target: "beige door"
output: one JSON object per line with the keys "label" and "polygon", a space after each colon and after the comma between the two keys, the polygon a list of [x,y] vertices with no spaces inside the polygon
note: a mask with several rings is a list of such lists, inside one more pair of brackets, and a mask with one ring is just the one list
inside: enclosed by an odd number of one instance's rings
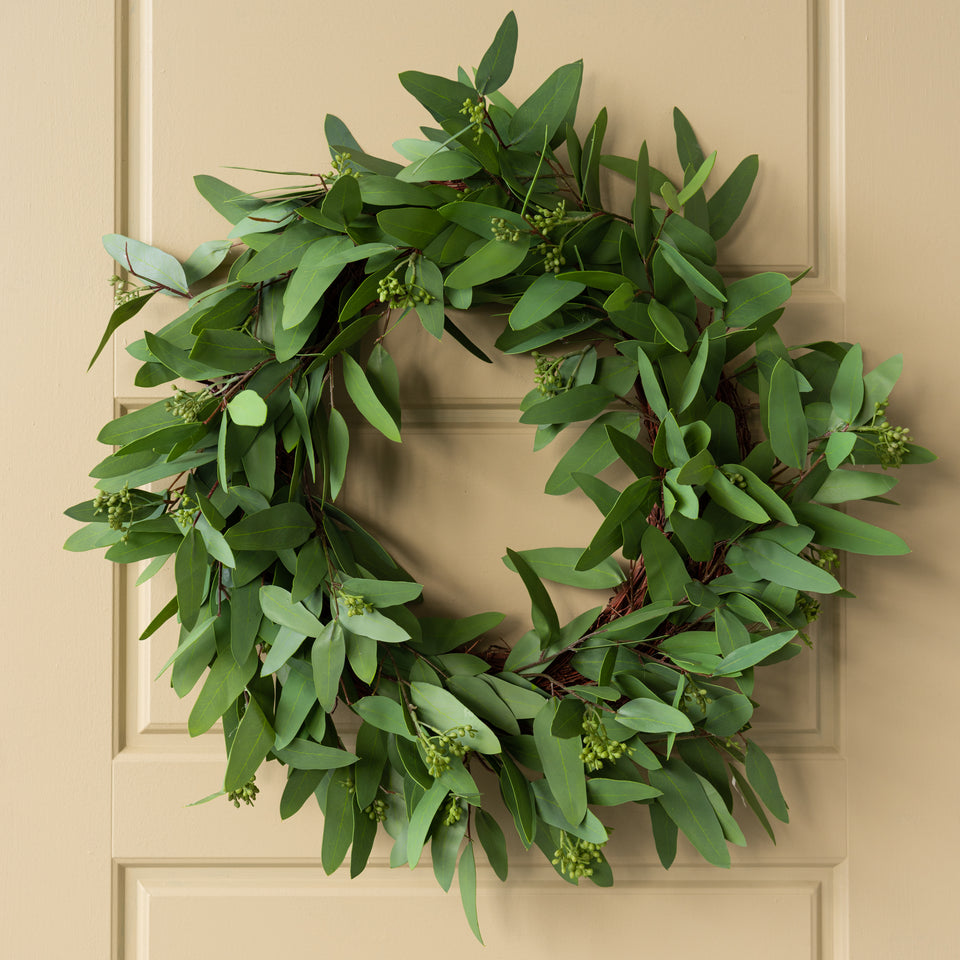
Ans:
{"label": "beige door", "polygon": [[[905,5],[897,0],[676,0],[669,2],[515,0],[521,39],[513,91],[528,90],[561,62],[585,58],[582,122],[606,104],[611,114],[610,151],[630,154],[647,138],[654,162],[671,163],[670,108],[681,105],[725,175],[747,152],[761,154],[761,174],[745,226],[725,247],[730,269],[813,270],[791,306],[789,331],[797,343],[824,337],[864,341],[870,361],[904,351],[907,370],[895,396],[897,418],[942,456],[940,464],[904,477],[901,509],[883,515],[915,548],[909,559],[854,559],[845,574],[859,600],[823,619],[813,652],[767,672],[759,736],[780,770],[793,818],[773,846],[756,830],[728,873],[702,865],[688,849],[667,874],[656,863],[647,824],[616,818],[613,890],[571,889],[537,856],[514,856],[507,886],[481,871],[480,906],[486,953],[472,941],[454,894],[440,893],[429,871],[389,871],[384,847],[358,881],[319,869],[319,813],[279,822],[280,769],[264,768],[257,808],[236,810],[224,801],[188,808],[222,781],[222,740],[216,732],[189,740],[185,705],[153,677],[175,640],[163,631],[143,645],[135,639],[171,589],[162,576],[135,590],[136,569],[113,572],[97,557],[60,553],[70,526],[58,511],[90,495],[83,474],[99,457],[93,437],[104,420],[155,398],[132,387],[133,365],[122,349],[82,373],[109,311],[108,263],[97,237],[117,229],[187,256],[196,241],[218,237],[221,225],[191,188],[192,174],[210,172],[254,188],[262,177],[219,168],[226,164],[313,171],[327,169],[321,122],[326,111],[342,116],[369,150],[382,153],[426,119],[395,80],[402,68],[444,73],[476,63],[504,11],[430,0],[414,4],[153,0],[44,1],[9,10],[3,64],[6,347],[2,529],[6,661],[2,737],[0,953],[12,957],[154,960],[328,954],[563,958],[598,952],[750,960],[947,958],[956,956],[957,775],[950,740],[959,653],[949,622],[959,515],[947,499],[960,446],[952,421],[956,405],[938,384],[952,375],[955,224],[960,210],[956,181],[959,8],[950,0]],[[362,442],[365,483],[355,502],[428,586],[434,605],[454,611],[505,610],[504,637],[517,636],[528,605],[498,560],[505,548],[583,541],[592,515],[580,504],[541,495],[552,453],[535,454],[514,410],[532,375],[523,361],[483,368],[450,342],[434,348],[411,335],[395,351],[408,384],[404,448],[387,452],[370,437]]]}

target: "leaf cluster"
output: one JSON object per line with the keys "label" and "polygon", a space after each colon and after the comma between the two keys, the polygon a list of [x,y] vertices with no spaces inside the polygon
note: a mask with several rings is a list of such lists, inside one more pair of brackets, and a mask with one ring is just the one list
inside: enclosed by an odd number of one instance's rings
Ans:
{"label": "leaf cluster", "polygon": [[[197,189],[231,225],[226,240],[203,243],[185,263],[129,237],[105,237],[106,250],[142,289],[113,313],[97,351],[157,293],[184,299],[179,318],[130,346],[143,388],[182,379],[199,385],[106,424],[98,440],[115,449],[91,471],[103,498],[117,497],[113,519],[92,499],[66,511],[85,525],[66,541],[68,550],[101,548],[118,564],[149,560],[144,580],[173,556],[177,592],[143,635],[176,618],[180,639],[165,668],[180,697],[198,688],[187,726],[194,737],[222,721],[228,760],[220,796],[240,792],[266,760],[289,769],[279,810],[288,818],[313,798],[325,813],[322,864],[331,873],[350,855],[351,876],[363,871],[380,824],[393,839],[391,865],[416,866],[428,844],[438,882],[448,890],[456,873],[468,918],[477,936],[475,840],[502,880],[508,875],[505,836],[483,793],[493,781],[523,846],[538,846],[566,880],[612,884],[601,808],[621,804],[646,805],[659,858],[669,867],[681,831],[710,864],[730,865],[729,843],[743,844],[731,783],[771,836],[769,816],[786,821],[788,811],[769,760],[750,737],[756,669],[798,655],[822,595],[847,596],[832,571],[838,551],[887,556],[908,550],[897,535],[844,514],[845,502],[886,499],[895,482],[885,468],[933,458],[885,419],[886,403],[902,366],[898,356],[867,372],[860,346],[824,341],[788,347],[776,329],[794,281],[773,271],[726,282],[717,267],[717,246],[747,205],[758,160],[748,156],[716,190],[709,185],[716,153],[705,155],[685,115],[674,111],[679,177],[652,167],[645,142],[635,158],[605,154],[606,109],[580,138],[575,127],[583,64],[564,64],[516,106],[501,91],[513,68],[518,26],[510,13],[475,71],[449,78],[408,71],[399,80],[433,118],[419,137],[394,144],[403,164],[367,154],[337,117],[325,121],[333,170],[267,196],[246,194],[211,176],[196,177]],[[407,316],[489,362],[446,312],[491,303],[506,319],[496,347],[533,358],[535,384],[520,407],[539,450],[572,425],[580,432],[546,482],[547,495],[584,492],[601,514],[590,543],[505,552],[530,596],[532,627],[505,656],[487,642],[503,617],[495,612],[448,620],[417,615],[423,587],[339,502],[346,482],[351,422],[361,417],[393,442],[402,440],[401,374],[387,349],[388,334]],[[601,604],[562,624],[544,580],[602,592]],[[635,195],[628,215],[605,209],[601,168],[630,179]],[[598,475],[619,461],[634,477],[622,490]],[[342,717],[359,725],[355,739],[341,736]]]}

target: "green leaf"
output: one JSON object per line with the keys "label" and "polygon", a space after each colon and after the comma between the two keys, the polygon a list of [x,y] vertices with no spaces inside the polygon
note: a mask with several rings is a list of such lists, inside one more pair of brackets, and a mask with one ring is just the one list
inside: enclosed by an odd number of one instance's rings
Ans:
{"label": "green leaf", "polygon": [[193,180],[198,191],[217,212],[232,224],[236,224],[247,215],[263,206],[262,201],[249,195],[217,178],[207,175],[196,175]]}
{"label": "green leaf", "polygon": [[[683,326],[677,318],[667,307],[653,299],[648,306],[650,320],[664,340],[679,352],[686,352],[688,346]],[[647,382],[645,378],[643,381],[646,392]],[[644,371],[642,365],[640,371],[642,375]],[[638,363],[639,361],[639,353],[643,351],[638,351]]]}
{"label": "green leaf", "polygon": [[365,721],[374,727],[407,739],[416,739],[410,731],[404,717],[404,709],[399,703],[384,696],[375,695],[362,698],[351,705],[352,710]]}
{"label": "green leaf", "polygon": [[556,638],[560,628],[557,612],[548,593],[537,575],[522,555],[508,548],[507,554],[514,568],[518,572],[531,599],[532,607],[532,622],[544,649]]}
{"label": "green leaf", "polygon": [[341,865],[353,840],[354,832],[354,823],[357,813],[352,790],[336,778],[332,778],[329,785],[324,813],[324,824],[321,851],[321,864],[326,874],[330,875]]}
{"label": "green leaf", "polygon": [[639,418],[634,414],[618,411],[603,415],[588,426],[560,459],[547,481],[544,492],[550,495],[562,495],[578,488],[574,474],[587,474],[592,476],[614,463],[617,459],[617,452],[611,443],[606,430],[608,424],[634,438],[639,431]]}
{"label": "green leaf", "polygon": [[332,221],[346,226],[358,217],[362,210],[363,203],[359,186],[356,178],[351,176],[339,176],[327,192],[321,206],[321,212],[323,216]]}
{"label": "green leaf", "polygon": [[531,792],[529,783],[510,758],[504,754],[499,777],[500,789],[506,806],[513,817],[518,834],[525,847],[529,848],[533,841],[536,830],[536,822]]}
{"label": "green leaf", "polygon": [[492,730],[448,691],[429,683],[413,682],[410,686],[411,698],[418,708],[420,716],[428,723],[440,730],[447,731],[453,728],[471,726],[474,732],[473,738],[469,733],[461,737],[453,737],[466,747],[485,754],[500,754],[500,744]]}
{"label": "green leaf", "polygon": [[714,676],[728,676],[753,666],[783,647],[796,636],[797,630],[789,630],[757,639],[746,645],[738,647],[723,658],[713,671]]}
{"label": "green leaf", "polygon": [[168,667],[184,655],[195,648],[202,648],[208,640],[212,639],[216,617],[212,616],[200,620],[185,636],[182,629],[181,636],[177,649],[168,659],[157,675],[156,680],[164,673]]}
{"label": "green leaf", "polygon": [[465,99],[475,99],[475,91],[465,84],[417,71],[404,71],[399,76],[401,84],[410,93],[438,120],[442,121],[449,118],[457,118],[461,107]]}
{"label": "green leaf", "polygon": [[500,880],[505,882],[508,874],[508,862],[506,842],[502,829],[492,815],[483,809],[478,809],[476,815],[476,822],[477,837],[483,847],[492,868]]}
{"label": "green leaf", "polygon": [[727,297],[711,280],[706,277],[679,251],[667,244],[659,242],[659,251],[670,267],[683,281],[694,295],[709,305],[718,307],[727,301]]}
{"label": "green leaf", "polygon": [[329,461],[329,476],[330,496],[332,500],[336,500],[344,481],[349,449],[349,431],[346,423],[341,413],[335,409],[330,409],[327,436],[327,446]]}
{"label": "green leaf", "polygon": [[423,586],[414,582],[363,579],[359,578],[346,578],[342,584],[342,588],[345,593],[356,596],[362,596],[364,600],[378,607],[390,607],[410,602],[417,599],[422,594]]}
{"label": "green leaf", "polygon": [[490,93],[500,88],[509,78],[513,69],[518,36],[518,28],[515,14],[511,11],[506,16],[499,27],[492,44],[484,54],[477,69],[476,76],[477,91],[482,95]]}
{"label": "green leaf", "polygon": [[246,426],[261,426],[266,422],[267,412],[267,405],[256,391],[250,389],[246,389],[232,397],[227,406],[231,418],[236,425]]}
{"label": "green leaf", "polygon": [[532,239],[527,235],[522,235],[516,242],[493,239],[489,241],[454,268],[446,278],[445,286],[452,289],[465,289],[481,285],[513,273],[526,257]]}
{"label": "green leaf", "polygon": [[448,794],[448,787],[439,780],[433,783],[419,801],[411,816],[407,833],[407,860],[411,869],[417,866],[434,817]]}
{"label": "green leaf", "polygon": [[154,296],[155,290],[137,296],[116,307],[111,316],[101,340],[88,365],[88,370],[92,367],[115,331],[124,323],[138,314],[146,304]]}
{"label": "green leaf", "polygon": [[561,739],[554,736],[552,727],[559,705],[558,699],[547,700],[534,720],[533,731],[536,747],[542,761],[547,781],[564,817],[573,824],[579,824],[583,819],[587,809],[587,798],[583,762],[581,758],[582,742],[579,736]]}
{"label": "green leaf", "polygon": [[199,532],[204,544],[206,551],[214,559],[231,568],[236,568],[236,560],[223,535],[213,528],[205,516],[200,515],[194,529]]}
{"label": "green leaf", "polygon": [[403,182],[419,182],[453,180],[463,179],[477,172],[481,166],[480,162],[466,152],[434,147],[431,153],[416,160],[397,174],[397,180]]}
{"label": "green leaf", "polygon": [[782,822],[789,822],[788,809],[782,794],[773,766],[764,752],[753,741],[747,741],[747,746],[745,766],[746,775],[751,785],[770,812]]}
{"label": "green leaf", "polygon": [[834,470],[828,476],[812,499],[822,504],[836,504],[854,500],[883,496],[897,484],[897,479],[887,475],[864,470]]}
{"label": "green leaf", "polygon": [[862,349],[858,343],[849,349],[841,362],[834,382],[830,392],[830,402],[836,416],[845,423],[851,423],[860,412],[864,396],[863,363]]}
{"label": "green leaf", "polygon": [[442,822],[436,826],[432,834],[431,849],[431,857],[435,878],[442,889],[448,893],[456,871],[458,854],[467,827],[467,817],[461,817],[460,821],[452,825],[447,825]]}
{"label": "green leaf", "polygon": [[400,434],[398,426],[377,395],[357,361],[347,353],[341,354],[343,365],[344,383],[348,393],[362,416],[373,426],[391,440],[400,442]]}
{"label": "green leaf", "polygon": [[314,687],[317,699],[324,710],[328,713],[332,713],[337,701],[340,681],[345,661],[346,648],[343,631],[339,623],[335,621],[325,625],[316,638],[311,650],[311,659]]}
{"label": "green leaf", "polygon": [[634,177],[635,193],[631,210],[634,234],[640,254],[644,256],[648,250],[651,242],[650,221],[651,217],[650,196],[650,172],[647,143],[644,139],[639,154]]}
{"label": "green leaf", "polygon": [[206,549],[201,536],[194,527],[190,529],[177,551],[175,562],[175,572],[178,606],[181,622],[188,630],[195,626],[203,599],[208,567]]}
{"label": "green leaf", "polygon": [[555,396],[539,401],[525,411],[520,418],[520,423],[531,424],[543,424],[566,423],[589,419],[598,415],[615,399],[615,395],[610,391],[596,384],[586,384],[579,386],[575,386]]}
{"label": "green leaf", "polygon": [[313,683],[302,661],[292,661],[290,670],[282,689],[276,712],[275,724],[276,730],[275,749],[284,749],[295,737],[313,706],[317,701]]}
{"label": "green leaf", "polygon": [[648,581],[648,589],[654,600],[675,601],[684,598],[684,586],[692,579],[679,554],[664,534],[654,526],[649,526],[644,532],[641,543]]}
{"label": "green leaf", "polygon": [[674,822],[659,803],[655,802],[650,804],[648,808],[650,813],[652,830],[658,857],[665,869],[669,869],[675,858],[677,849],[678,829]]}
{"label": "green leaf", "polygon": [[876,556],[899,555],[909,553],[910,549],[902,538],[891,532],[825,506],[809,503],[796,507],[794,511],[799,521],[815,529],[814,541],[821,546],[849,551],[854,553]]}
{"label": "green leaf", "polygon": [[715,697],[707,706],[704,728],[719,737],[727,737],[732,736],[742,729],[749,721],[753,713],[753,706],[750,700],[741,694],[732,694],[725,696]]}
{"label": "green leaf", "polygon": [[404,207],[384,210],[377,214],[377,221],[383,231],[398,240],[401,244],[418,249],[424,249],[448,224],[447,219],[435,210],[421,207]]}
{"label": "green leaf", "polygon": [[[348,256],[354,249],[352,242],[345,237],[325,237],[314,241],[307,247],[286,286],[283,297],[282,327],[291,330],[303,321],[341,272],[346,264]],[[340,179],[353,181],[352,177]]]}
{"label": "green leaf", "polygon": [[246,265],[242,267],[236,278],[244,283],[254,283],[272,279],[298,267],[308,248],[323,236],[323,231],[317,225],[307,222],[300,222],[288,228],[261,251],[255,254]]}
{"label": "green leaf", "polygon": [[693,725],[689,718],[678,709],[656,700],[645,698],[638,698],[628,702],[618,709],[616,715],[617,721],[631,729],[646,733],[681,733],[693,731]]}
{"label": "green leaf", "polygon": [[750,194],[759,169],[758,155],[753,154],[742,160],[723,184],[709,200],[707,205],[708,209],[711,235],[717,240],[726,235],[739,217]]}
{"label": "green leaf", "polygon": [[[610,589],[623,582],[624,574],[614,559],[609,558],[591,569],[583,571],[575,569],[575,565],[582,552],[578,547],[557,547],[517,551],[536,575],[552,582],[588,589]],[[517,571],[509,556],[504,556],[503,561],[508,568]]]}
{"label": "green leaf", "polygon": [[133,276],[181,295],[188,295],[188,286],[183,267],[178,260],[163,251],[142,242],[117,234],[109,234],[103,237],[103,245],[107,252],[121,267]]}
{"label": "green leaf", "polygon": [[225,536],[227,542],[234,551],[276,550],[296,547],[305,542],[315,531],[315,523],[301,504],[290,502],[270,507],[245,517],[229,529]]}
{"label": "green leaf", "polygon": [[286,748],[274,751],[281,762],[297,769],[316,770],[338,769],[352,765],[359,759],[356,755],[344,750],[323,745],[301,738],[295,738]]}
{"label": "green leaf", "polygon": [[275,739],[275,733],[268,722],[256,698],[250,698],[229,750],[223,789],[227,793],[238,790],[250,780],[273,746]]}
{"label": "green leaf", "polygon": [[619,805],[624,803],[644,801],[662,795],[661,791],[641,781],[637,781],[591,777],[587,782],[588,800],[590,804],[608,806]]}
{"label": "green leaf", "polygon": [[279,670],[293,656],[297,653],[306,638],[305,634],[284,626],[278,630],[273,638],[272,643],[262,663],[260,674],[266,676]]}
{"label": "green leaf", "polygon": [[696,172],[690,180],[678,194],[678,198],[681,205],[685,205],[697,192],[701,188],[712,171],[716,160],[716,150],[702,162]]}
{"label": "green leaf", "polygon": [[472,842],[468,842],[461,855],[458,868],[458,882],[463,910],[471,930],[478,941],[483,945],[483,941],[480,931],[477,914],[476,895],[476,870],[475,859]]}
{"label": "green leaf", "polygon": [[751,567],[764,578],[781,585],[795,589],[826,594],[833,593],[841,589],[840,585],[830,573],[792,553],[779,544],[765,538],[749,537],[741,540],[739,545]]}
{"label": "green leaf", "polygon": [[901,353],[884,361],[873,370],[864,376],[864,385],[865,391],[863,408],[858,419],[862,422],[869,419],[873,416],[875,403],[881,402],[887,398],[900,376],[903,365],[903,357]]}
{"label": "green leaf", "polygon": [[585,284],[558,280],[553,273],[546,273],[539,277],[526,289],[518,302],[509,315],[509,325],[516,330],[525,329],[549,316],[565,304],[577,297],[585,288]]}
{"label": "green leaf", "polygon": [[764,523],[769,522],[770,518],[766,511],[751,497],[741,490],[720,471],[715,471],[707,480],[706,487],[714,502],[735,516],[739,517],[752,523]]}
{"label": "green leaf", "polygon": [[232,656],[228,654],[217,657],[194,704],[188,719],[188,732],[192,738],[207,731],[230,707],[237,699],[256,672],[257,660],[255,653],[251,652],[244,663],[237,663]]}
{"label": "green leaf", "polygon": [[734,282],[727,287],[727,300],[723,318],[729,327],[746,327],[780,307],[791,295],[792,287],[788,278],[781,273],[765,272]]}
{"label": "green leaf", "polygon": [[579,95],[583,68],[581,60],[560,67],[532,94],[519,106],[509,122],[508,135],[512,142],[511,147],[522,150],[539,150],[545,141],[549,141],[574,108]]}
{"label": "green leaf", "polygon": [[297,603],[307,597],[319,586],[327,572],[326,558],[323,551],[323,543],[319,537],[313,537],[300,550],[297,557],[297,564],[290,598],[292,603]]}
{"label": "green leaf", "polygon": [[650,784],[664,793],[657,801],[708,862],[720,867],[730,867],[730,859],[723,831],[711,804],[697,775],[679,759],[675,757],[666,761],[661,769],[649,771]]}
{"label": "green leaf", "polygon": [[770,375],[768,414],[771,446],[777,457],[786,464],[797,469],[802,469],[807,458],[808,429],[794,369],[780,357],[776,362]]}
{"label": "green leaf", "polygon": [[828,437],[825,453],[826,461],[830,470],[836,470],[847,458],[853,450],[857,442],[857,436],[854,432],[842,431],[835,431]]}
{"label": "green leaf", "polygon": [[703,164],[704,156],[691,125],[679,108],[674,107],[673,114],[673,121],[676,138],[676,148],[681,167],[685,169],[690,166],[696,168]]}
{"label": "green leaf", "polygon": [[302,603],[293,603],[290,592],[278,586],[270,585],[262,585],[259,591],[260,606],[265,616],[273,622],[305,636],[318,637],[325,628],[318,619],[305,608]]}
{"label": "green leaf", "polygon": [[[520,735],[520,730],[514,715],[506,704],[483,678],[478,676],[465,676],[454,673],[446,681],[448,688],[460,701],[484,719],[489,720],[501,729],[512,735]],[[444,658],[444,666],[449,667],[449,658]],[[481,660],[481,666],[486,667]]]}

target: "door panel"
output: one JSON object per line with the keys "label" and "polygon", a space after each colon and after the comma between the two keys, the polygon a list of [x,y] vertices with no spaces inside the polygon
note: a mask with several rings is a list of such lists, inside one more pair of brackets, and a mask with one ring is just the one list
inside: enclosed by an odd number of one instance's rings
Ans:
{"label": "door panel", "polygon": [[[717,176],[723,178],[747,152],[761,153],[761,174],[743,227],[721,248],[731,273],[813,268],[790,323],[795,338],[840,337],[843,306],[835,291],[838,264],[836,150],[830,11],[826,4],[741,2],[710,7],[688,0],[652,17],[628,3],[603,4],[603,30],[571,32],[562,26],[562,2],[545,24],[542,3],[517,3],[521,37],[517,71],[506,92],[530,90],[562,61],[584,56],[586,76],[580,121],[584,126],[604,103],[611,114],[610,151],[631,154],[647,138],[653,163],[674,166],[671,107],[684,108],[708,149],[719,149]],[[130,96],[125,124],[130,163],[125,196],[126,231],[183,255],[222,228],[216,216],[191,197],[191,175],[204,171],[252,188],[268,181],[261,175],[217,169],[222,163],[312,171],[326,169],[321,120],[328,110],[344,118],[365,148],[382,156],[426,119],[394,78],[404,68],[451,72],[458,58],[479,57],[491,27],[467,31],[444,3],[423,3],[404,12],[400,28],[387,4],[368,5],[366,51],[359,61],[348,52],[361,36],[361,22],[345,10],[318,18],[312,3],[286,4],[283,18],[264,18],[257,3],[236,3],[226,24],[220,10],[169,0],[129,7],[126,33]],[[124,739],[115,763],[114,845],[124,940],[129,955],[152,960],[181,955],[195,935],[238,947],[272,935],[250,930],[250,898],[271,904],[264,916],[287,921],[287,942],[350,943],[372,907],[403,925],[408,946],[438,957],[451,942],[473,951],[456,899],[437,890],[429,873],[387,870],[388,844],[378,844],[364,877],[350,882],[345,868],[327,879],[317,867],[322,822],[316,809],[281,824],[275,810],[284,779],[274,764],[257,777],[262,790],[256,809],[235,810],[222,801],[199,807],[184,806],[216,789],[223,772],[222,737],[215,730],[191,742],[184,731],[188,706],[152,679],[176,641],[171,628],[140,644],[135,637],[170,595],[170,574],[136,590],[132,569],[121,574]],[[613,810],[615,891],[568,890],[543,860],[516,847],[506,889],[487,871],[481,874],[481,919],[493,955],[577,955],[603,926],[619,929],[626,911],[666,920],[644,945],[677,949],[676,919],[697,943],[755,909],[761,918],[739,957],[830,957],[835,933],[835,867],[846,855],[845,763],[837,748],[839,612],[833,607],[819,630],[813,652],[767,673],[757,734],[775,757],[794,815],[774,846],[755,828],[730,874],[707,867],[686,847],[669,875],[658,868],[647,824]],[[545,498],[542,487],[566,442],[534,455],[531,429],[517,423],[516,407],[532,380],[529,359],[500,357],[491,369],[447,339],[439,345],[409,322],[389,340],[405,389],[404,443],[399,448],[358,423],[352,430],[350,505],[373,531],[386,531],[399,559],[425,582],[428,612],[442,614],[503,610],[502,639],[508,643],[526,629],[530,606],[519,580],[499,562],[507,547],[583,544],[595,525],[595,509],[584,497]],[[118,349],[116,393],[124,410],[154,398],[132,388],[133,363]],[[459,318],[478,343],[491,349],[499,321],[479,313]],[[563,937],[538,944],[543,926],[523,919],[563,917]],[[562,616],[598,601],[567,590],[556,595]],[[698,19],[677,51],[652,39]],[[422,944],[414,932],[436,922],[439,935]],[[711,78],[719,49],[725,51],[722,84]],[[612,183],[614,202],[628,209],[629,197]],[[283,75],[263,70],[280,56]]]}
{"label": "door panel", "polygon": [[[630,155],[647,139],[653,163],[673,169],[671,107],[680,105],[717,161],[718,183],[746,153],[760,153],[761,173],[743,223],[720,248],[728,273],[812,268],[785,317],[787,340],[863,339],[870,364],[903,349],[907,371],[894,399],[898,417],[944,458],[905,482],[898,516],[883,516],[917,551],[911,558],[853,558],[844,575],[859,599],[846,610],[827,604],[810,652],[764,673],[756,733],[776,764],[792,811],[774,846],[752,826],[730,872],[704,866],[688,846],[668,874],[657,866],[647,825],[612,811],[614,890],[571,889],[540,858],[511,849],[511,881],[505,886],[481,863],[478,896],[487,952],[473,944],[454,893],[443,895],[427,869],[390,871],[382,842],[362,878],[319,868],[321,817],[315,807],[282,824],[276,810],[284,776],[276,764],[262,768],[258,806],[236,810],[224,801],[190,808],[222,782],[222,734],[186,735],[188,709],[156,675],[176,640],[168,627],[141,644],[136,638],[174,589],[167,570],[139,589],[135,567],[110,572],[100,558],[58,552],[71,527],[51,514],[90,495],[76,468],[100,459],[92,438],[101,422],[166,394],[133,387],[136,364],[122,348],[141,334],[136,326],[116,337],[112,386],[106,357],[85,378],[82,371],[109,310],[97,234],[120,231],[187,256],[198,241],[220,236],[223,223],[192,190],[191,177],[204,171],[256,190],[266,178],[222,165],[324,171],[323,114],[342,116],[366,149],[382,155],[426,119],[395,78],[405,68],[447,74],[479,58],[498,21],[434,0],[398,8],[381,0],[321,9],[311,2],[200,4],[177,0],[85,0],[68,8],[48,1],[18,11],[9,31],[4,128],[21,148],[0,158],[13,192],[10,276],[47,275],[42,284],[11,284],[8,317],[20,320],[4,388],[29,413],[8,423],[13,462],[55,482],[39,509],[23,510],[23,472],[4,472],[5,597],[18,647],[47,655],[40,705],[34,657],[13,658],[1,759],[20,789],[4,792],[4,873],[0,933],[12,956],[108,956],[141,960],[348,948],[363,956],[381,946],[426,956],[573,957],[588,950],[644,948],[681,957],[889,960],[953,956],[958,825],[940,826],[960,788],[960,774],[940,756],[959,658],[943,601],[954,593],[950,547],[960,538],[957,512],[943,509],[955,487],[955,403],[938,396],[954,347],[951,239],[960,209],[960,191],[949,179],[960,145],[954,115],[960,80],[950,45],[960,33],[960,12],[945,0],[914,9],[892,0],[678,1],[656,5],[620,0],[515,0],[520,27],[518,70],[505,92],[528,92],[562,61],[585,58],[581,130],[603,104],[610,110],[609,151]],[[532,383],[529,361],[509,357],[488,368],[450,342],[430,343],[408,324],[391,344],[405,385],[405,443],[399,449],[356,425],[351,504],[427,585],[427,601],[436,613],[503,609],[505,643],[525,628],[529,601],[499,560],[506,548],[582,542],[594,520],[591,504],[541,493],[558,452],[531,453],[531,432],[516,422],[516,403]],[[53,374],[37,389],[36,356],[50,354],[50,327],[58,335]],[[497,323],[479,314],[461,318],[480,342],[491,343]],[[155,328],[175,315],[175,303],[153,303],[147,321]],[[557,593],[561,613],[583,608],[582,595]],[[610,183],[611,206],[628,207],[628,192]],[[856,513],[870,520],[880,507],[864,504]]]}

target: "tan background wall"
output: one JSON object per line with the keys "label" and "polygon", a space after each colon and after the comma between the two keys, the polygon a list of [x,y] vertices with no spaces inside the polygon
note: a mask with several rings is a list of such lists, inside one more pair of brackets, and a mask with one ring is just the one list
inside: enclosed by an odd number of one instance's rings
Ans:
{"label": "tan background wall", "polygon": [[[217,218],[191,193],[190,176],[231,163],[310,170],[322,162],[322,116],[337,112],[374,153],[425,120],[394,78],[407,67],[443,73],[480,55],[501,16],[443,2],[342,4],[117,0],[46,1],[8,11],[2,58],[5,342],[0,520],[4,550],[0,588],[7,649],[0,748],[0,954],[12,957],[187,957],[192,936],[208,944],[207,957],[278,949],[264,923],[285,922],[279,945],[298,957],[322,944],[360,956],[425,954],[416,930],[439,917],[437,953],[473,950],[453,897],[436,893],[431,877],[373,870],[359,882],[317,876],[318,818],[276,824],[276,780],[255,813],[182,805],[208,792],[222,765],[215,736],[188,743],[175,697],[143,681],[161,647],[137,648],[136,627],[161,597],[135,593],[97,557],[62,554],[60,545],[71,528],[60,509],[89,495],[84,473],[99,457],[93,437],[115,406],[140,403],[124,353],[82,373],[111,307],[98,235],[118,229],[186,255],[195,240],[218,235]],[[854,559],[846,574],[859,599],[820,633],[816,653],[775,676],[763,733],[788,784],[794,820],[774,849],[758,838],[727,875],[700,866],[688,855],[667,875],[654,866],[646,828],[619,827],[615,891],[570,890],[522,859],[506,889],[481,876],[481,911],[491,956],[578,956],[602,930],[605,950],[666,950],[678,957],[946,958],[956,955],[957,768],[950,733],[959,656],[949,621],[958,515],[951,503],[960,444],[953,426],[955,230],[960,204],[956,182],[959,9],[947,0],[908,5],[892,0],[678,0],[672,4],[517,0],[521,48],[511,90],[523,92],[566,59],[586,60],[581,128],[604,103],[611,111],[610,149],[630,154],[646,136],[657,158],[669,163],[671,106],[684,107],[724,175],[746,152],[760,152],[762,173],[747,230],[726,247],[727,264],[788,269],[816,266],[790,315],[797,340],[826,336],[864,341],[872,362],[903,350],[907,369],[895,397],[897,414],[942,460],[903,479],[900,511],[882,516],[915,547],[905,560]],[[434,470],[397,472],[392,517],[403,545],[435,575],[440,603],[459,598],[501,607],[519,624],[525,605],[495,559],[515,536],[541,543],[543,456],[524,461],[527,492],[489,529],[486,511],[507,501],[482,468],[495,456],[527,457],[511,408],[529,373],[515,363],[484,379],[452,350],[417,377],[408,444]],[[422,548],[428,518],[406,503],[448,467],[453,442],[470,464],[449,477],[473,503],[462,519],[451,502]],[[550,503],[550,523],[583,523],[578,507]],[[369,920],[376,912],[399,925],[395,937]],[[465,577],[464,543],[481,576]],[[371,476],[367,506],[378,502]]]}

